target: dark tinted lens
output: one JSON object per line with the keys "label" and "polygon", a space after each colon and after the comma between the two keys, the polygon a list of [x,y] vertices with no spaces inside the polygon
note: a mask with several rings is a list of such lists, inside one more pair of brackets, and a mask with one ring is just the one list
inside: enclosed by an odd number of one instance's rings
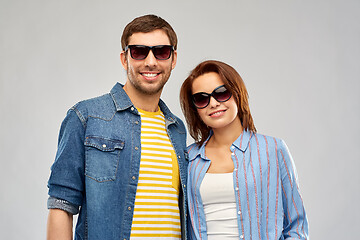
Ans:
{"label": "dark tinted lens", "polygon": [[150,49],[148,47],[144,46],[131,46],[130,49],[131,57],[134,59],[139,60],[144,59],[146,58],[148,54]]}
{"label": "dark tinted lens", "polygon": [[227,101],[231,96],[230,90],[229,92],[224,86],[222,87],[221,87],[215,90],[213,93],[214,98],[218,101],[221,102]]}
{"label": "dark tinted lens", "polygon": [[170,46],[157,46],[159,47],[155,47],[151,50],[153,50],[153,53],[156,58],[160,60],[165,60],[170,58],[172,47]]}
{"label": "dark tinted lens", "polygon": [[203,108],[207,106],[209,102],[210,96],[206,94],[202,93],[198,93],[191,96],[193,97],[193,101],[196,107],[199,108]]}

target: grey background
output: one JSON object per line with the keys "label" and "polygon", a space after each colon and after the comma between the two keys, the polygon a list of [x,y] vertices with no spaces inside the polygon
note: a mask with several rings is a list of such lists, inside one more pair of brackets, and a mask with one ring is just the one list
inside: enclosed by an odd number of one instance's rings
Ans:
{"label": "grey background", "polygon": [[360,0],[334,1],[325,0],[301,1],[229,1],[175,1],[171,0],[139,1],[104,1],[0,0],[0,217],[0,239],[44,239],[46,234],[46,219],[47,181],[56,150],[58,130],[67,110],[78,101],[108,92],[117,81],[124,83],[125,73],[119,61],[119,39],[124,26],[136,16],[152,13],[162,16],[173,26],[179,37],[178,63],[162,96],[174,112],[183,118],[178,102],[179,88],[189,71],[202,61],[208,59],[217,59],[228,63],[237,69],[246,83],[250,96],[250,105],[257,129],[261,133],[283,138],[289,146],[297,167],[302,195],[310,222],[310,238],[315,239],[356,239],[359,224],[360,178],[358,173],[360,156],[360,99],[359,95],[360,55]]}

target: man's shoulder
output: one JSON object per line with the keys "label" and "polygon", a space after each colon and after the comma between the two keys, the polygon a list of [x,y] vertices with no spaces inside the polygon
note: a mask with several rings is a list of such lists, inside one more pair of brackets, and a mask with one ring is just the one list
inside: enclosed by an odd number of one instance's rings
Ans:
{"label": "man's shoulder", "polygon": [[88,118],[89,116],[103,118],[108,118],[112,116],[116,111],[115,105],[110,93],[108,93],[103,95],[81,101],[75,104],[70,110],[74,111],[79,115],[85,118]]}

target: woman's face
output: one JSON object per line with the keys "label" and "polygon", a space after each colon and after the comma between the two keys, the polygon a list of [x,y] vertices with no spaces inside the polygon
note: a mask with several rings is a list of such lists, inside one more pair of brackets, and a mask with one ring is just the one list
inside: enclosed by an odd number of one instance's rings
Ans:
{"label": "woman's face", "polygon": [[[241,124],[240,120],[238,116],[238,108],[233,96],[228,100],[224,102],[219,102],[211,95],[209,104],[205,108],[197,109],[197,111],[201,119],[206,125],[214,130],[224,128],[230,127],[235,124]],[[203,92],[210,94],[217,88],[222,85],[225,85],[218,74],[214,72],[210,72],[202,75],[198,77],[193,81],[192,88],[192,94]]]}

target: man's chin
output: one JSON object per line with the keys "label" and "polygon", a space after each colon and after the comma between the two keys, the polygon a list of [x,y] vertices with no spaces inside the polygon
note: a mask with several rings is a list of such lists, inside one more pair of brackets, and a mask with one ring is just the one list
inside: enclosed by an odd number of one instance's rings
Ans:
{"label": "man's chin", "polygon": [[156,86],[139,86],[137,89],[144,94],[149,95],[156,95],[160,93],[161,93],[161,92],[163,88],[163,84],[162,86],[158,86],[158,85]]}

